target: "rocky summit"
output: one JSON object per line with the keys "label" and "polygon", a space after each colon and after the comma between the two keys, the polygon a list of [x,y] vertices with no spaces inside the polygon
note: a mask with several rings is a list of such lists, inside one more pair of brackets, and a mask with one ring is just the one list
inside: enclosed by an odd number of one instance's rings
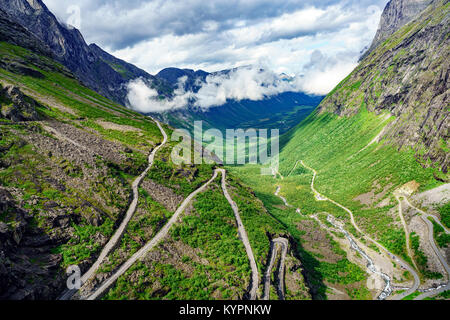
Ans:
{"label": "rocky summit", "polygon": [[371,46],[364,55],[364,57],[368,55],[380,44],[402,27],[417,17],[433,0],[390,0],[383,11],[379,27]]}

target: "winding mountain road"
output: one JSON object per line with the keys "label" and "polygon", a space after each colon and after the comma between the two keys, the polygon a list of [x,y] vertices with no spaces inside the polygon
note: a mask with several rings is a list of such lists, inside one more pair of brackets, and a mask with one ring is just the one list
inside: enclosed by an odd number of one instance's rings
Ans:
{"label": "winding mountain road", "polygon": [[398,212],[404,229],[406,242],[406,247],[408,255],[410,258],[416,270],[420,270],[419,269],[415,261],[413,252],[412,251],[410,243],[410,235],[406,221],[403,214],[402,200],[400,199],[400,195],[394,193],[394,195],[398,203]]}
{"label": "winding mountain road", "polygon": [[450,234],[450,230],[445,227],[442,223],[436,216],[429,214],[422,210],[416,207],[410,203],[409,199],[405,197],[405,200],[408,205],[412,208],[416,210],[420,213],[427,218],[431,218],[438,224],[443,228],[446,234]]}
{"label": "winding mountain road", "polygon": [[[156,119],[151,118],[157,125],[163,137],[163,141],[151,152],[148,158],[148,167],[136,178],[132,184],[133,199],[126,213],[125,217],[119,227],[102,250],[96,261],[90,268],[81,278],[81,285],[83,286],[96,272],[109,253],[116,247],[124,233],[129,222],[135,213],[138,203],[139,197],[139,193],[138,189],[141,183],[148,173],[153,164],[156,153],[167,143],[168,137],[160,123]],[[74,294],[79,290],[74,289],[72,290],[66,290],[58,300],[70,300]]]}
{"label": "winding mountain road", "polygon": [[450,290],[450,268],[445,258],[437,246],[434,240],[433,231],[434,228],[432,223],[426,217],[422,216],[422,219],[428,227],[429,231],[428,233],[429,235],[429,242],[442,265],[446,271],[448,278],[447,277],[448,282],[447,285],[443,286],[438,289],[428,292],[422,294],[413,299],[416,300],[422,300],[426,298],[434,296],[445,291]]}
{"label": "winding mountain road", "polygon": [[276,238],[271,241],[271,254],[270,261],[268,267],[264,276],[264,294],[261,300],[270,300],[270,293],[271,275],[274,264],[280,247],[281,247],[281,256],[279,264],[278,277],[278,295],[281,300],[285,300],[285,287],[284,283],[285,267],[285,262],[289,245],[288,239],[283,238]]}
{"label": "winding mountain road", "polygon": [[410,265],[400,258],[391,253],[389,250],[363,232],[359,227],[356,222],[352,211],[344,206],[333,200],[325,196],[320,193],[314,188],[315,180],[317,176],[317,171],[312,168],[308,167],[301,159],[298,163],[302,164],[302,166],[309,170],[313,172],[313,177],[311,183],[311,189],[315,195],[317,201],[328,201],[334,204],[342,209],[348,213],[350,217],[352,226],[368,240],[374,244],[382,251],[391,259],[401,265],[402,268],[410,272],[414,278],[412,287],[404,292],[391,298],[394,300],[400,300],[409,295],[413,293],[419,288],[420,284],[420,280],[419,276],[415,270]]}
{"label": "winding mountain road", "polygon": [[138,251],[128,260],[108,279],[92,294],[86,300],[94,300],[102,296],[115,282],[118,278],[122,275],[137,261],[142,258],[162,240],[166,237],[170,229],[178,220],[180,216],[185,210],[188,205],[193,199],[197,195],[205,190],[217,177],[220,170],[215,170],[213,175],[211,179],[198,189],[189,195],[183,202],[165,226],[158,232],[156,236],[143,247]]}
{"label": "winding mountain road", "polygon": [[421,218],[428,227],[428,235],[429,239],[428,240],[440,262],[444,268],[447,274],[447,278],[448,282],[447,285],[443,286],[438,289],[428,292],[422,294],[413,299],[416,300],[422,300],[426,298],[434,296],[440,293],[445,291],[450,290],[450,267],[446,259],[442,254],[441,250],[437,246],[434,237],[434,227],[432,223],[428,218],[432,218],[437,223],[442,226],[446,233],[449,234],[449,230],[440,222],[438,218],[433,215],[431,215],[420,209],[412,205],[406,196],[404,199],[409,206],[414,209],[421,213]]}
{"label": "winding mountain road", "polygon": [[240,216],[238,207],[229,194],[226,185],[226,171],[223,169],[217,169],[218,172],[221,172],[222,176],[222,188],[223,192],[233,211],[237,222],[239,236],[244,245],[247,255],[249,259],[252,272],[252,278],[249,290],[250,300],[256,300],[257,294],[257,290],[259,286],[259,275],[257,266],[255,258],[243,223]]}

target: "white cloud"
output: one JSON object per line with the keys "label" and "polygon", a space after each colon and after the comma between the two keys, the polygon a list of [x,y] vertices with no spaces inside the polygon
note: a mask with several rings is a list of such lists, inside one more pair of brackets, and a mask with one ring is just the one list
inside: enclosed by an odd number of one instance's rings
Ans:
{"label": "white cloud", "polygon": [[[305,84],[301,87],[309,92],[323,94],[332,88],[354,68],[363,48],[369,45],[375,34],[382,9],[388,0],[218,0],[206,2],[202,0],[141,0],[119,1],[95,0],[43,0],[64,21],[68,19],[67,6],[78,5],[81,9],[81,30],[88,40],[95,42],[117,56],[153,74],[167,67],[202,69],[210,72],[242,66],[263,64],[273,72],[305,76]],[[339,61],[338,65],[329,64],[326,69],[308,67],[311,56],[316,49],[324,53],[324,59]]]}
{"label": "white cloud", "polygon": [[189,105],[206,110],[211,107],[224,105],[227,101],[231,100],[235,101],[248,100],[259,101],[272,96],[285,92],[296,92],[304,90],[304,79],[300,77],[294,77],[288,81],[283,79],[278,75],[273,72],[261,67],[246,67],[233,70],[227,73],[210,74],[197,92],[187,91],[184,90],[185,77],[180,78],[178,86],[174,93],[174,97],[169,100],[160,100],[156,90],[150,88],[143,79],[138,79],[131,81],[128,85],[128,98],[131,108],[140,112],[159,112],[176,109],[184,108]]}
{"label": "white cloud", "polygon": [[320,51],[315,51],[311,56],[311,60],[313,63],[310,68],[306,68],[301,86],[303,92],[321,95],[325,95],[330,92],[333,88],[349,74],[353,71],[357,64],[355,60],[343,55],[341,56],[339,62],[337,59],[325,57]]}

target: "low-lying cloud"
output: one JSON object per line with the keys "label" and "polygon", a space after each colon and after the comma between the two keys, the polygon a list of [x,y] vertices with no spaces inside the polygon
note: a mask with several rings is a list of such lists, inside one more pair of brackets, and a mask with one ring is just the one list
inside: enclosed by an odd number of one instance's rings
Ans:
{"label": "low-lying cloud", "polygon": [[337,56],[329,56],[316,49],[310,56],[310,60],[305,66],[300,74],[292,76],[278,74],[262,66],[256,66],[239,68],[226,72],[211,73],[204,82],[199,80],[197,84],[199,89],[194,92],[184,90],[187,77],[179,77],[177,86],[171,99],[162,99],[156,90],[151,88],[151,84],[140,78],[129,82],[127,86],[130,107],[137,111],[146,113],[180,109],[190,106],[206,110],[212,107],[222,106],[230,101],[239,101],[246,100],[259,101],[287,92],[301,92],[313,95],[326,95],[357,66],[356,56],[351,52],[338,54]]}
{"label": "low-lying cloud", "polygon": [[271,71],[258,67],[246,67],[232,70],[228,72],[215,73],[208,76],[204,82],[199,82],[200,89],[196,92],[184,90],[184,84],[187,79],[186,77],[181,77],[178,82],[173,98],[169,99],[161,99],[157,91],[153,89],[142,79],[136,79],[128,83],[128,98],[131,108],[137,111],[146,113],[155,112],[161,112],[165,111],[186,108],[188,105],[205,110],[212,107],[225,105],[228,101],[239,101],[246,100],[259,101],[286,92],[296,92],[303,91],[304,81],[303,77],[295,77],[281,76]]}
{"label": "low-lying cloud", "polygon": [[326,95],[340,82],[348,75],[352,72],[357,65],[357,56],[352,52],[346,52],[340,53],[334,56],[328,56],[324,54],[319,50],[316,50],[311,54],[309,63],[304,66],[303,73],[303,80],[301,84],[302,91],[311,94]]}

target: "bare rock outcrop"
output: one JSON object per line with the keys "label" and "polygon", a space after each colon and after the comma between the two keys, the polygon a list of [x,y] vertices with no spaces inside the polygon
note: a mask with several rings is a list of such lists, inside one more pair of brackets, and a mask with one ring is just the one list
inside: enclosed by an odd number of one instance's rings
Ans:
{"label": "bare rock outcrop", "polygon": [[383,12],[378,30],[370,48],[363,55],[362,59],[367,56],[379,45],[402,27],[411,21],[419,15],[433,0],[391,0],[386,6]]}
{"label": "bare rock outcrop", "polygon": [[14,86],[8,85],[4,87],[0,85],[0,95],[1,115],[6,118],[15,122],[26,121],[36,121],[41,119],[37,112],[36,108],[38,105],[36,101],[29,97],[23,94],[20,89]]}

